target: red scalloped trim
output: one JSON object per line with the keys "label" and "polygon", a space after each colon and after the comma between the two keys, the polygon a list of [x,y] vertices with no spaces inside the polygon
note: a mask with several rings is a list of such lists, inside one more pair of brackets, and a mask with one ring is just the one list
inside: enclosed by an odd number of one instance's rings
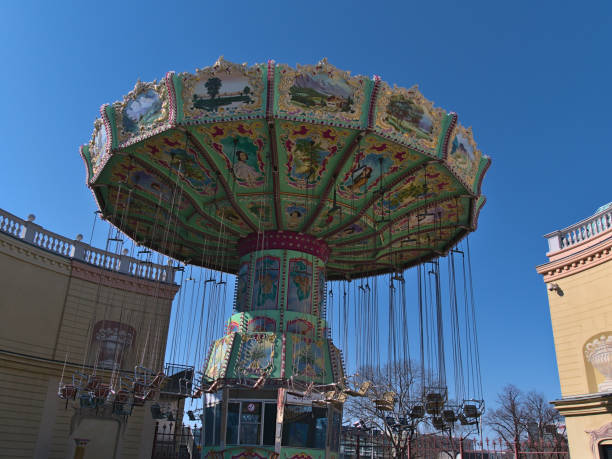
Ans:
{"label": "red scalloped trim", "polygon": [[262,233],[252,233],[239,241],[238,250],[241,257],[258,250],[269,250],[273,249],[288,250],[292,250],[305,253],[316,256],[324,262],[328,260],[330,251],[328,246],[325,242],[310,235],[291,231],[285,231],[269,230]]}

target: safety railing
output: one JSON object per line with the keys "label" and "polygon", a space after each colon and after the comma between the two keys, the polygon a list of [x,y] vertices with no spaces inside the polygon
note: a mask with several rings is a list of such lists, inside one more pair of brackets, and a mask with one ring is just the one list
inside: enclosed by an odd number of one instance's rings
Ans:
{"label": "safety railing", "polygon": [[97,267],[157,282],[173,283],[176,270],[173,266],[156,264],[149,261],[143,261],[128,255],[126,250],[120,255],[96,248],[83,242],[80,234],[73,240],[52,232],[34,223],[35,215],[30,215],[26,221],[0,208],[0,233],[4,233],[52,253],[68,258],[74,259]]}
{"label": "safety railing", "polygon": [[555,252],[578,244],[593,238],[608,230],[612,227],[612,206],[607,205],[602,207],[597,213],[590,217],[566,228],[545,235],[549,246],[549,253]]}

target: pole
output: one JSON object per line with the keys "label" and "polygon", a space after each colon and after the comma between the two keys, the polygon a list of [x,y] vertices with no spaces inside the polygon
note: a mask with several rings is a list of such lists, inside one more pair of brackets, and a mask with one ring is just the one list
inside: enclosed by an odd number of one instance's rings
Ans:
{"label": "pole", "polygon": [[462,436],[461,435],[459,442],[459,449],[460,459],[463,459],[463,455],[464,447],[463,440],[464,440]]}
{"label": "pole", "polygon": [[360,438],[359,433],[357,433],[356,440],[356,459],[359,459],[360,457]]}

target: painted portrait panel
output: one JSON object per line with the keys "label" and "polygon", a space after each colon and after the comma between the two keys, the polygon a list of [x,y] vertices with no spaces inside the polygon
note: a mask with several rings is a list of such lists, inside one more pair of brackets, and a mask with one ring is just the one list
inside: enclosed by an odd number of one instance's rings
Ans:
{"label": "painted portrait panel", "polygon": [[311,313],[312,301],[313,275],[312,263],[304,259],[292,259],[289,263],[288,295],[287,308],[289,310],[306,313]]}
{"label": "painted portrait panel", "polygon": [[256,260],[253,287],[252,310],[271,309],[277,309],[280,268],[280,259],[275,257],[270,257],[266,256]]}

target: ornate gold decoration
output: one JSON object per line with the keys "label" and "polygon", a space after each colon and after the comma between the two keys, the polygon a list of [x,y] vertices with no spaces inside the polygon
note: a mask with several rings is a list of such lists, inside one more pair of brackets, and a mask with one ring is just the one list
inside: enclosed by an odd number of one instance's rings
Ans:
{"label": "ornate gold decoration", "polygon": [[[122,102],[115,102],[112,106],[115,116],[115,122],[118,139],[118,144],[133,144],[149,136],[157,133],[166,128],[165,124],[168,120],[169,109],[167,88],[163,79],[159,84],[156,80],[144,83],[138,80],[135,85],[134,89],[124,97]],[[136,101],[138,97],[152,89],[158,96],[161,102],[161,108],[156,116],[145,124],[138,123],[138,133],[129,132],[124,130],[124,112],[130,102]]]}

